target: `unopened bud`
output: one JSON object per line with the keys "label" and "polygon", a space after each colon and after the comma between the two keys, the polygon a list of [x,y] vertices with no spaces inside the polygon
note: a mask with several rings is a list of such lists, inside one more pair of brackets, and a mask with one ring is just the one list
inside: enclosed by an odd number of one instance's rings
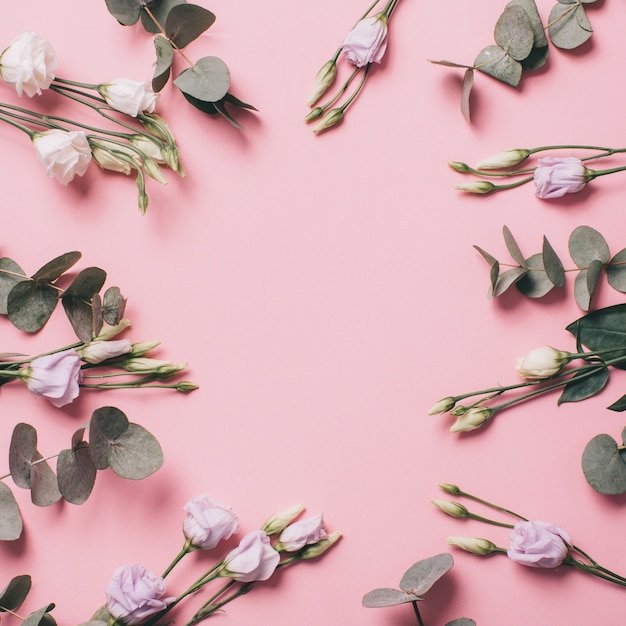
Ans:
{"label": "unopened bud", "polygon": [[494,412],[492,408],[483,406],[479,407],[473,407],[466,411],[463,415],[459,416],[456,422],[450,429],[451,432],[462,432],[474,430],[479,428],[493,416]]}
{"label": "unopened bud", "polygon": [[440,483],[438,486],[445,492],[451,495],[458,495],[462,494],[460,489],[457,485],[444,483]]}
{"label": "unopened bud", "polygon": [[130,352],[133,357],[139,357],[143,356],[155,348],[160,345],[161,341],[145,341],[143,342],[139,342],[132,344],[131,350]]}
{"label": "unopened bud", "polygon": [[481,194],[487,194],[496,189],[496,186],[491,183],[487,181],[475,181],[461,184],[455,186],[455,189],[470,193]]}
{"label": "unopened bud", "polygon": [[452,536],[447,538],[447,542],[448,544],[462,549],[473,554],[484,556],[490,554],[498,550],[497,546],[492,542],[486,539],[480,538],[457,536]]}
{"label": "unopened bud", "polygon": [[467,164],[460,162],[450,161],[452,162],[448,162],[449,167],[450,167],[456,171],[461,173],[465,173],[470,171],[471,169]]}
{"label": "unopened bud", "polygon": [[198,389],[199,387],[198,385],[189,381],[181,381],[174,386],[176,390],[184,393],[192,391]]}
{"label": "unopened bud", "polygon": [[302,504],[297,505],[277,514],[272,515],[262,526],[262,530],[269,536],[281,533],[288,525],[304,511],[306,507]]}
{"label": "unopened bud", "polygon": [[449,411],[454,408],[456,402],[455,398],[451,397],[447,397],[434,404],[428,412],[428,415],[435,415],[445,413]]}
{"label": "unopened bud", "polygon": [[340,108],[336,108],[329,111],[322,119],[320,123],[313,130],[314,133],[318,133],[328,129],[336,125],[341,122],[344,116],[343,110]]}
{"label": "unopened bud", "polygon": [[342,535],[341,531],[337,531],[330,534],[326,537],[315,544],[310,545],[306,547],[299,553],[298,558],[301,559],[310,559],[318,557],[330,548],[339,540]]}
{"label": "unopened bud", "polygon": [[453,517],[460,518],[464,518],[469,516],[469,512],[467,508],[463,505],[459,503],[445,500],[431,500],[432,505],[433,504],[445,513]]}
{"label": "unopened bud", "polygon": [[518,165],[528,158],[531,153],[525,149],[514,149],[500,152],[479,162],[475,168],[480,169],[488,170],[495,169],[502,169],[512,167]]}
{"label": "unopened bud", "polygon": [[118,324],[114,325],[104,325],[98,335],[93,339],[96,341],[107,341],[111,339],[120,333],[131,325],[130,320],[123,318]]}
{"label": "unopened bud", "polygon": [[334,82],[337,72],[336,62],[333,60],[329,60],[319,71],[314,80],[314,85],[308,103],[312,107]]}

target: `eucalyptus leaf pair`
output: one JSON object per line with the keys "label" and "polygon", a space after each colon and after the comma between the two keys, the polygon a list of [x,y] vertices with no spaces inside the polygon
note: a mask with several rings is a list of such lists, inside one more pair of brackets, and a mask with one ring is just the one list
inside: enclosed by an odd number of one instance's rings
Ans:
{"label": "eucalyptus leaf pair", "polygon": [[[474,246],[490,266],[490,286],[488,296],[492,298],[498,297],[514,286],[523,294],[531,298],[540,298],[545,296],[555,287],[563,287],[565,283],[565,269],[563,263],[546,237],[543,237],[542,251],[525,258],[511,231],[504,225],[503,230],[504,239],[510,255],[517,265],[501,271],[503,263],[478,246]],[[570,235],[568,243],[569,253],[576,266],[577,273],[574,285],[574,293],[576,301],[582,310],[587,311],[591,308],[592,299],[601,278],[605,273],[609,285],[621,293],[626,293],[626,248],[611,256],[608,244],[603,236],[595,229],[584,225],[576,228]]]}
{"label": "eucalyptus leaf pair", "polygon": [[466,119],[470,121],[470,96],[474,81],[474,71],[478,70],[500,81],[512,86],[518,86],[524,72],[540,68],[546,63],[549,55],[548,39],[545,33],[546,29],[553,44],[562,49],[573,49],[579,47],[591,37],[593,31],[589,22],[584,5],[592,3],[597,0],[559,0],[552,10],[545,28],[534,0],[511,0],[506,6],[496,23],[494,31],[494,44],[490,44],[481,50],[471,66],[444,60],[430,62],[450,67],[466,69],[463,84],[461,109]]}
{"label": "eucalyptus leaf pair", "polygon": [[[20,575],[11,579],[7,585],[0,593],[0,613],[14,613],[23,603],[31,590],[32,584],[32,578],[28,575]],[[49,612],[54,608],[55,604],[50,604],[30,614],[22,621],[22,626],[55,626],[56,622]]]}
{"label": "eucalyptus leaf pair", "polygon": [[67,288],[62,289],[55,284],[82,256],[80,252],[73,251],[63,254],[48,262],[30,277],[26,273],[14,260],[6,257],[0,258],[0,314],[7,315],[14,327],[27,332],[36,332],[46,324],[54,311],[60,298],[69,321],[81,341],[88,342],[101,331],[104,322],[111,325],[117,324],[123,316],[126,301],[117,287],[108,288],[101,299],[99,293],[106,279],[106,271],[96,267],[85,268],[77,274]]}
{"label": "eucalyptus leaf pair", "polygon": [[256,110],[253,106],[241,101],[230,93],[230,72],[223,60],[214,56],[203,57],[194,63],[187,58],[183,51],[187,46],[210,28],[216,19],[212,12],[198,5],[189,3],[185,0],[105,0],[108,10],[122,25],[129,26],[140,22],[146,31],[155,35],[154,41],[156,58],[152,86],[155,92],[161,91],[170,79],[175,53],[180,53],[188,63],[190,67],[182,71],[173,81],[188,102],[201,111],[210,115],[219,114],[237,128],[242,128],[228,110],[226,105],[241,108]]}
{"label": "eucalyptus leaf pair", "polygon": [[[49,506],[62,499],[76,505],[82,504],[89,498],[95,482],[97,471],[109,468],[120,477],[135,480],[143,479],[157,471],[163,463],[163,454],[158,441],[144,427],[129,421],[124,413],[115,407],[104,407],[94,411],[87,426],[79,428],[72,437],[71,447],[60,452],[57,456],[56,474],[38,449],[38,439],[36,429],[27,423],[18,423],[14,429],[9,448],[9,474],[18,488],[30,489],[32,502],[37,506]],[[22,518],[16,501],[8,486],[0,481],[0,540],[14,540],[20,537],[23,529]],[[85,428],[89,428],[89,439],[85,440]]]}

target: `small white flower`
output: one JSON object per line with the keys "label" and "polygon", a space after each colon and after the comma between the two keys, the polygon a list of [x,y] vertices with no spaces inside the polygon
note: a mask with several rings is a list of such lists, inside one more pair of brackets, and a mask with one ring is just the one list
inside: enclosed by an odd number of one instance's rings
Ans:
{"label": "small white flower", "polygon": [[32,139],[36,154],[40,162],[45,168],[47,175],[56,179],[60,184],[67,185],[76,176],[82,176],[86,171],[92,156],[89,143],[84,132],[80,131],[66,131],[58,129],[52,129],[41,133],[35,133]]}
{"label": "small white flower", "polygon": [[148,81],[140,82],[125,78],[119,78],[106,83],[98,85],[97,89],[100,94],[112,108],[118,111],[129,115],[135,117],[140,113],[152,113],[158,100],[159,94],[153,92]]}

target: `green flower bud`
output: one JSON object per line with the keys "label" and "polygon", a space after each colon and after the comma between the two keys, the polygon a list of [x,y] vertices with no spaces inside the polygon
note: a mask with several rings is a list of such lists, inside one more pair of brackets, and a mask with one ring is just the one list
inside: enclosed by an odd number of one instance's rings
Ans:
{"label": "green flower bud", "polygon": [[462,432],[474,430],[480,427],[492,417],[495,411],[491,408],[483,406],[471,408],[458,418],[454,425],[450,429],[451,432]]}
{"label": "green flower bud", "polygon": [[305,122],[309,122],[317,119],[322,116],[323,112],[324,114],[324,109],[321,107],[317,107],[313,109],[305,116],[304,120]]}
{"label": "green flower bud", "polygon": [[304,511],[306,507],[302,504],[297,505],[277,514],[275,514],[266,520],[261,529],[269,536],[281,533],[288,525]]}
{"label": "green flower bud", "polygon": [[528,158],[530,154],[529,150],[523,149],[514,149],[500,152],[479,162],[476,167],[476,169],[490,170],[493,169],[502,169],[512,167],[518,165]]}
{"label": "green flower bud", "polygon": [[428,415],[433,415],[445,413],[449,411],[454,408],[456,402],[455,398],[451,397],[447,397],[434,404],[428,412]]}
{"label": "green flower bud", "polygon": [[343,110],[339,108],[336,108],[329,111],[322,119],[320,123],[313,130],[314,133],[318,133],[326,130],[336,125],[341,122],[344,116]]}
{"label": "green flower bud", "polygon": [[469,512],[467,508],[460,503],[444,500],[431,500],[432,505],[433,504],[445,513],[453,517],[460,518],[464,518],[469,516]]}
{"label": "green flower bud", "polygon": [[117,324],[112,326],[104,324],[99,334],[93,339],[96,341],[106,341],[111,339],[123,331],[131,325],[130,320],[124,318]]}
{"label": "green flower bud", "polygon": [[461,490],[460,489],[457,485],[444,483],[440,483],[438,486],[445,492],[451,495],[457,495],[461,494]]}
{"label": "green flower bud", "polygon": [[337,72],[336,62],[333,60],[329,60],[319,71],[314,80],[314,85],[308,103],[312,107],[334,82]]}
{"label": "green flower bud", "polygon": [[447,538],[447,542],[448,544],[462,549],[473,554],[484,556],[490,554],[498,550],[497,546],[492,542],[486,539],[460,536],[452,536]]}
{"label": "green flower bud", "polygon": [[298,558],[302,560],[316,558],[325,552],[335,544],[339,540],[343,533],[337,531],[330,534],[325,538],[321,540],[317,543],[306,547],[299,553]]}
{"label": "green flower bud", "polygon": [[139,357],[143,356],[155,348],[160,345],[161,341],[146,341],[132,344],[131,353],[133,357]]}
{"label": "green flower bud", "polygon": [[456,416],[460,416],[464,415],[467,412],[468,408],[462,405],[457,405],[459,406],[454,407],[450,412],[451,415]]}
{"label": "green flower bud", "polygon": [[143,158],[143,165],[145,173],[153,179],[159,182],[164,185],[167,184],[167,181],[163,175],[159,166],[157,162],[150,158]]}
{"label": "green flower bud", "polygon": [[460,184],[455,186],[455,189],[470,193],[481,194],[487,194],[497,188],[491,182],[485,181],[472,181],[474,182]]}
{"label": "green flower bud", "polygon": [[458,172],[463,173],[469,172],[471,168],[466,164],[461,162],[458,162],[452,161],[447,164],[453,169]]}
{"label": "green flower bud", "polygon": [[199,387],[198,385],[189,381],[182,381],[177,383],[175,387],[176,390],[184,393],[192,391],[198,389]]}

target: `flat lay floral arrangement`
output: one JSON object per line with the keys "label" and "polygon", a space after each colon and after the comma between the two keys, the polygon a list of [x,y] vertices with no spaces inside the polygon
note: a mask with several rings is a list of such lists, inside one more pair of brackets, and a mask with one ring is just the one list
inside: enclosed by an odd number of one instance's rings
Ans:
{"label": "flat lay floral arrangement", "polygon": [[[3,623],[53,626],[66,599],[41,601],[47,581],[19,561],[45,509],[69,516],[107,515],[111,492],[137,482],[155,509],[151,522],[158,531],[158,547],[138,538],[127,556],[107,534],[99,548],[117,563],[97,584],[94,607],[71,616],[76,626],[191,626],[210,618],[236,624],[239,607],[265,600],[279,614],[283,586],[315,586],[345,550],[355,549],[362,560],[331,583],[339,590],[366,573],[369,584],[342,601],[363,610],[372,625],[397,615],[398,624],[475,626],[474,608],[463,591],[465,581],[496,563],[500,576],[513,590],[525,567],[566,590],[577,576],[592,594],[595,583],[622,593],[626,583],[619,557],[596,548],[591,511],[587,526],[570,532],[565,514],[558,522],[543,514],[522,494],[511,492],[511,501],[523,501],[524,515],[445,482],[438,486],[450,499],[431,499],[436,515],[446,514],[456,524],[485,524],[486,532],[449,534],[440,526],[415,549],[415,537],[392,537],[394,571],[382,558],[389,550],[372,530],[368,545],[359,546],[333,515],[307,514],[301,503],[250,523],[211,494],[241,478],[252,503],[304,471],[302,500],[318,475],[356,504],[367,498],[370,508],[393,474],[389,458],[376,469],[379,482],[365,479],[352,459],[371,424],[360,420],[350,441],[340,443],[343,475],[331,475],[324,456],[330,441],[344,436],[291,415],[287,427],[268,412],[255,422],[256,403],[278,391],[270,386],[259,395],[238,381],[230,401],[248,399],[249,413],[223,410],[229,438],[195,402],[217,382],[186,356],[189,350],[205,365],[215,351],[228,369],[227,349],[210,332],[220,306],[234,326],[245,314],[262,315],[267,304],[255,295],[241,307],[219,299],[211,266],[189,263],[200,232],[219,247],[202,217],[193,225],[179,208],[212,206],[197,190],[223,185],[233,197],[229,217],[241,208],[236,199],[249,184],[233,185],[229,173],[187,158],[187,150],[197,158],[209,141],[226,164],[231,149],[253,160],[254,142],[245,126],[263,124],[264,112],[238,97],[252,79],[238,66],[236,86],[227,63],[216,55],[226,39],[216,10],[184,0],[100,0],[117,31],[116,46],[154,53],[140,80],[111,62],[111,75],[91,82],[67,75],[51,41],[28,28],[0,47],[1,133],[17,143],[27,135],[40,168],[28,172],[34,186],[54,181],[89,213],[93,177],[120,183],[120,199],[133,177],[143,229],[164,229],[151,255],[144,255],[145,239],[118,217],[99,232],[85,228],[78,244],[87,251],[53,252],[43,264],[6,241],[0,256],[0,325],[5,329],[0,356],[0,389],[25,415],[7,414],[11,427],[0,477],[0,549],[7,564],[0,605]],[[471,374],[487,380],[473,391],[461,386],[468,363],[451,355],[446,364],[447,395],[424,398],[426,410],[413,408],[405,429],[431,429],[442,441],[420,442],[445,467],[447,450],[463,454],[491,436],[506,437],[509,416],[518,423],[511,454],[527,445],[518,424],[539,405],[546,422],[567,419],[567,411],[587,400],[591,433],[575,444],[564,430],[558,446],[570,452],[568,472],[594,501],[617,516],[626,490],[626,427],[615,420],[626,407],[621,371],[626,369],[626,242],[579,211],[594,208],[592,195],[607,179],[619,185],[626,148],[605,146],[592,143],[522,143],[470,162],[428,159],[428,167],[442,171],[460,210],[479,211],[524,195],[535,210],[561,211],[557,233],[547,225],[506,213],[499,228],[478,230],[458,253],[474,260],[484,292],[464,294],[504,319],[518,308],[542,315],[560,306],[575,307],[577,314],[541,324],[555,336],[527,346],[523,355],[512,354],[510,373],[500,374],[481,347]],[[414,63],[398,38],[405,2],[380,0],[355,9],[351,23],[329,18],[324,26],[338,47],[327,50],[308,41],[321,63],[308,68],[305,119],[280,118],[291,133],[313,134],[311,153],[346,137],[382,133],[362,117],[357,105],[387,88],[390,119],[401,99],[384,80]],[[595,0],[560,0],[550,8],[529,0],[511,0],[497,16],[477,7],[482,21],[494,21],[493,40],[469,63],[419,58],[434,82],[450,79],[432,65],[463,71],[457,85],[426,100],[452,97],[460,87],[464,139],[481,136],[473,124],[484,97],[473,85],[477,71],[511,88],[521,99],[522,77],[558,73],[553,57],[573,63],[592,53],[593,17],[613,9]],[[157,306],[145,310],[130,289],[107,285],[110,275],[123,286],[128,276],[88,264],[90,246],[136,275],[134,286],[158,285]],[[273,292],[276,271],[232,288],[286,301],[310,278],[304,274]],[[166,185],[173,174],[184,179],[167,213],[148,211],[151,181]],[[401,491],[425,520],[432,511],[414,483],[424,459],[415,453]],[[504,469],[465,463],[463,482],[506,482]],[[303,329],[292,335],[288,310],[277,315],[289,338],[289,368],[316,355],[297,352]],[[262,379],[281,359],[278,348],[247,364]],[[145,323],[187,337],[187,346],[144,336]],[[387,157],[378,182],[396,202],[393,159]],[[443,328],[431,328],[423,344],[453,353]],[[255,220],[251,210],[236,226],[243,256]],[[260,188],[258,210],[283,203],[282,188],[271,179],[271,202]],[[132,530],[141,496],[135,505],[114,512],[116,522]],[[207,484],[206,492],[186,500],[180,478]],[[381,429],[366,465],[394,445]],[[170,423],[149,424],[161,401],[174,408]],[[185,439],[184,459],[176,459],[164,430]],[[313,321],[324,315],[312,307],[307,316],[311,342],[324,342]],[[383,517],[393,536],[404,503]],[[569,484],[553,495],[553,511],[567,504]],[[265,321],[254,327],[255,341],[277,329]],[[185,223],[186,238],[168,230],[167,221]],[[358,203],[342,180],[342,203]],[[187,412],[201,412],[201,427],[189,425]],[[172,555],[163,563],[144,557],[152,551]],[[227,25],[228,37],[241,47],[235,23]],[[253,250],[248,270],[268,259]],[[329,242],[319,237],[314,250],[322,258]],[[307,605],[299,607],[303,616],[282,618],[307,624]],[[464,605],[448,615],[447,608],[459,594]],[[501,231],[506,257],[493,252]],[[343,301],[329,289],[335,315]],[[369,530],[384,519],[372,509]],[[571,135],[590,136],[582,121]],[[180,462],[194,475],[174,475]],[[528,109],[542,97],[523,95]],[[266,463],[274,469],[270,480],[263,479]],[[164,523],[180,510],[177,526]],[[322,590],[312,602],[325,606]],[[359,289],[343,292],[358,301]],[[343,273],[342,258],[332,269]],[[368,161],[365,151],[353,155]]]}

